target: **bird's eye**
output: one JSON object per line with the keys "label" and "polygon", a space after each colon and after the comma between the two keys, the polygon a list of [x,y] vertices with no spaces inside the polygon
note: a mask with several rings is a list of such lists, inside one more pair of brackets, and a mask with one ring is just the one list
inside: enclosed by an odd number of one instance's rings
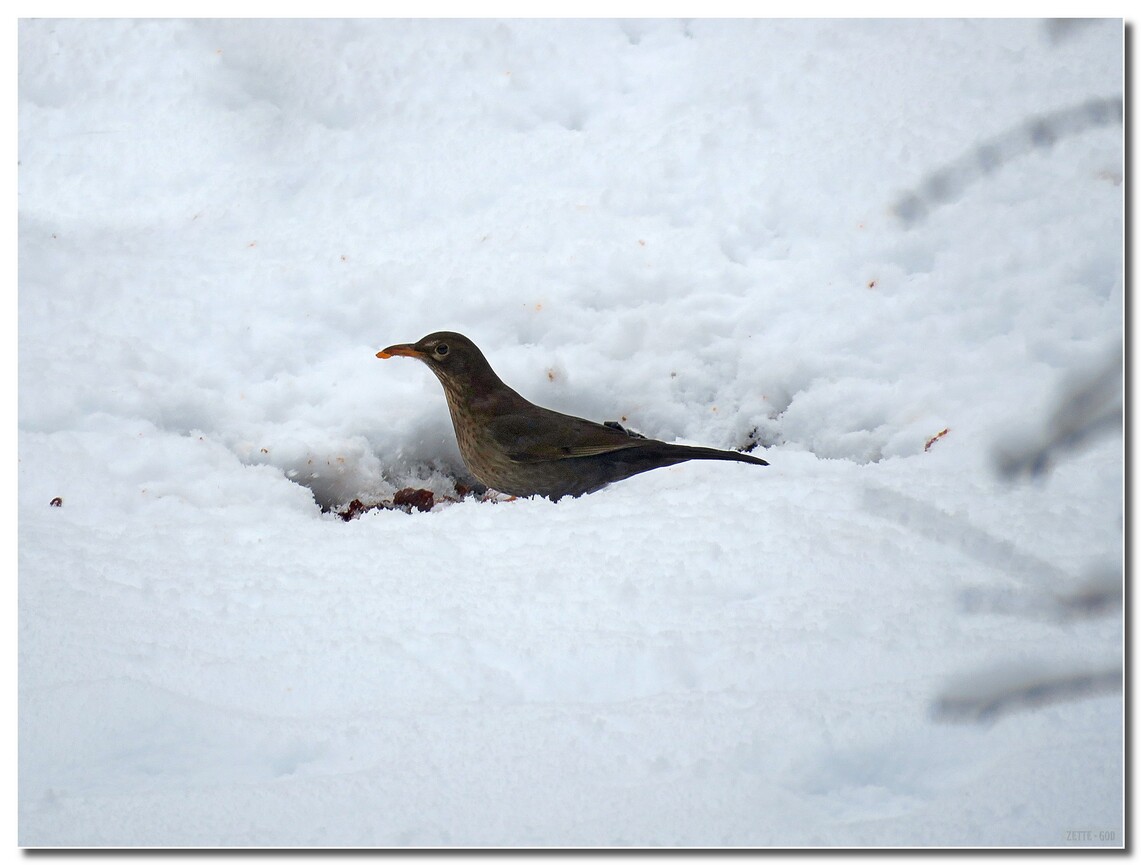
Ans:
{"label": "bird's eye", "polygon": [[436,346],[434,350],[436,355],[440,356],[444,356],[448,354],[449,348],[447,344],[440,343]]}

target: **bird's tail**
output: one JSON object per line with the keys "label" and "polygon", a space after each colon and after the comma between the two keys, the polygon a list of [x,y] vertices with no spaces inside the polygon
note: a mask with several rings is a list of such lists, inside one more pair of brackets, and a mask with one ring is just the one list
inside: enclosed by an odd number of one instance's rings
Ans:
{"label": "bird's tail", "polygon": [[679,462],[696,459],[736,461],[766,466],[770,464],[766,460],[745,453],[699,446],[692,446],[663,443],[659,443],[662,445],[661,456]]}

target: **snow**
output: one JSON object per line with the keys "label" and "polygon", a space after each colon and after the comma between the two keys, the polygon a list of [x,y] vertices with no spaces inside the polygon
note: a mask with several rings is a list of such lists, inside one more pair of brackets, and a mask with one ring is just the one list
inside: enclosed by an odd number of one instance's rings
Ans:
{"label": "snow", "polygon": [[[22,20],[19,29],[19,841],[22,846],[1120,846],[1124,843],[1122,694],[1112,686],[965,720],[938,707],[990,702],[1036,678],[1120,669],[1123,615],[1052,615],[1052,599],[1121,581],[1123,464],[1121,435],[1090,437],[1031,480],[1000,478],[994,455],[1010,443],[1038,441],[1070,386],[1116,356],[1123,328],[1123,151],[1120,118],[1034,138],[1035,122],[1123,92],[1121,22],[960,21]],[[408,485],[446,494],[464,473],[437,380],[411,359],[376,360],[377,349],[447,328],[472,337],[507,383],[539,404],[672,440],[757,450],[772,466],[696,462],[644,474],[580,499],[440,502],[428,513],[374,510],[347,522],[325,509],[386,500]],[[997,140],[1002,164],[943,187],[928,180]],[[911,223],[896,204],[918,194],[926,209]]]}

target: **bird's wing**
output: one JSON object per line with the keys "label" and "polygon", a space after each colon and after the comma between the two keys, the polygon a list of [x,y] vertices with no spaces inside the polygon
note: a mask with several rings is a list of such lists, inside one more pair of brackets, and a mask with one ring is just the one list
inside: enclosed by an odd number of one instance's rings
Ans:
{"label": "bird's wing", "polygon": [[516,462],[532,462],[585,457],[643,446],[649,440],[632,436],[626,431],[572,416],[542,409],[537,411],[497,414],[488,425],[488,432],[500,449]]}

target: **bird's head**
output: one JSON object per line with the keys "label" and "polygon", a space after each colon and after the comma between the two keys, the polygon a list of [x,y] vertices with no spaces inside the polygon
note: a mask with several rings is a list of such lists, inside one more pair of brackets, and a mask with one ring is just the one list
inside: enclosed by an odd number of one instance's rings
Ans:
{"label": "bird's head", "polygon": [[498,383],[498,379],[480,350],[471,340],[459,333],[445,331],[432,333],[411,344],[398,344],[390,346],[377,353],[376,357],[385,359],[397,356],[411,357],[426,363],[448,391],[455,387],[464,390],[473,388],[482,389],[481,385]]}

